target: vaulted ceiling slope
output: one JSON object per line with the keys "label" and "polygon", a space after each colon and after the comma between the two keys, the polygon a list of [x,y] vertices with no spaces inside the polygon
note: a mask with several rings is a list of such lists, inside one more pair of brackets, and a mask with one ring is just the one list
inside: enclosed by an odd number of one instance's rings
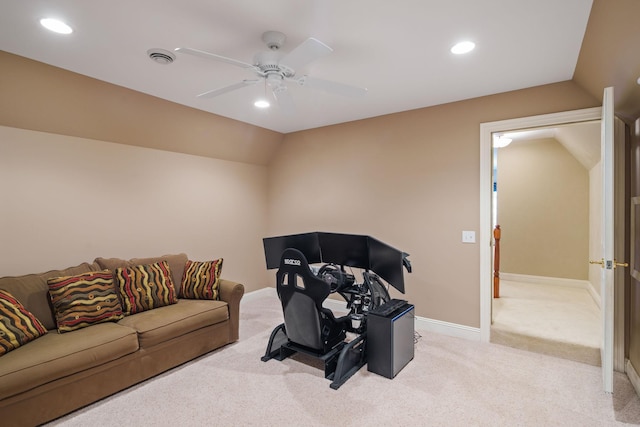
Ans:
{"label": "vaulted ceiling slope", "polygon": [[615,113],[629,123],[640,116],[640,55],[638,54],[640,45],[640,2],[636,0],[594,0],[592,9],[574,75],[574,81],[598,99],[602,99],[603,88],[611,86],[615,87]]}
{"label": "vaulted ceiling slope", "polygon": [[[225,1],[187,0],[180,2],[135,1],[88,2],[35,0],[27,2],[0,0],[0,48],[8,52],[204,111],[282,133],[286,133],[573,79],[575,71],[577,81],[593,94],[615,74],[607,71],[618,64],[593,64],[604,56],[601,33],[609,34],[612,19],[622,16],[628,21],[638,14],[635,0],[616,0],[615,5],[603,0],[595,0],[590,27],[585,37],[593,0],[490,0],[478,2],[468,0],[385,2],[377,0],[329,0],[302,2],[295,0],[259,0]],[[266,48],[260,36],[267,30],[281,31],[287,36],[281,49],[286,54],[312,36],[331,47],[333,51],[308,63],[301,61],[294,78],[305,75],[368,89],[364,98],[342,96],[288,82],[286,86],[294,105],[292,114],[285,114],[281,105],[258,111],[253,105],[254,99],[265,94],[263,81],[210,98],[196,98],[199,93],[256,78],[255,72],[227,62],[174,52],[175,47],[190,47],[252,64],[254,54]],[[39,19],[48,15],[64,19],[75,31],[69,35],[52,34],[38,25]],[[148,58],[148,49],[159,48],[174,53],[175,62],[163,66]],[[467,55],[453,55],[448,49],[460,40],[473,40],[477,48]],[[636,36],[638,26],[628,25],[614,35],[626,42]],[[640,72],[638,67],[628,72]]]}

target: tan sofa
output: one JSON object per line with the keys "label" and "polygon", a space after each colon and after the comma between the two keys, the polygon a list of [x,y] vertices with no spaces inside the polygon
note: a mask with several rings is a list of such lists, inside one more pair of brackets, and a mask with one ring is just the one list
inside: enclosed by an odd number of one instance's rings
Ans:
{"label": "tan sofa", "polygon": [[75,275],[87,272],[166,260],[169,264],[174,283],[180,283],[187,257],[185,253],[154,258],[125,260],[97,258],[93,263],[84,263],[75,267],[18,277],[0,277],[0,289],[8,291],[42,322],[48,330],[47,334],[0,356],[0,424],[8,426],[37,425],[54,419],[211,351],[238,340],[240,301],[244,293],[244,285],[220,278],[219,300],[189,300],[178,297],[178,303],[127,316],[117,322],[100,323],[67,333],[58,333],[55,318],[49,302],[47,278]]}

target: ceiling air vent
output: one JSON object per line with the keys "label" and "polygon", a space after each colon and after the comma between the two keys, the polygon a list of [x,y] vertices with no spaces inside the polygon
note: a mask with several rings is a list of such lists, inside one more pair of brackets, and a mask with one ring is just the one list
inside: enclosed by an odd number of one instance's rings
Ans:
{"label": "ceiling air vent", "polygon": [[148,49],[147,53],[150,59],[158,63],[163,64],[168,64],[172,63],[175,59],[175,55],[167,50],[161,49]]}

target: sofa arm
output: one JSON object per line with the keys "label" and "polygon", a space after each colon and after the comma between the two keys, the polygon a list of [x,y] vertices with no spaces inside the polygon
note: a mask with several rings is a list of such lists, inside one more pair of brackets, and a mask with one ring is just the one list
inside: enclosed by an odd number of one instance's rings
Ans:
{"label": "sofa arm", "polygon": [[244,292],[244,287],[242,284],[221,278],[219,287],[220,297],[221,300],[227,302],[229,309],[230,333],[229,342],[236,342],[239,338],[239,318],[240,302]]}

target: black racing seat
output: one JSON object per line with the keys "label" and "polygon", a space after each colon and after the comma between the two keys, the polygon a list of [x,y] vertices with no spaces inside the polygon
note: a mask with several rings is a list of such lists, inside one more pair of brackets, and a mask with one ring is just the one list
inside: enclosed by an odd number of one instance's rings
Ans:
{"label": "black racing seat", "polygon": [[306,258],[302,252],[293,248],[288,248],[283,253],[278,271],[276,276],[277,292],[282,304],[286,334],[290,342],[307,350],[320,354],[326,354],[345,340],[347,325],[349,320],[348,316],[336,318],[331,310],[321,305],[331,292],[330,284],[318,277],[311,271]]}

